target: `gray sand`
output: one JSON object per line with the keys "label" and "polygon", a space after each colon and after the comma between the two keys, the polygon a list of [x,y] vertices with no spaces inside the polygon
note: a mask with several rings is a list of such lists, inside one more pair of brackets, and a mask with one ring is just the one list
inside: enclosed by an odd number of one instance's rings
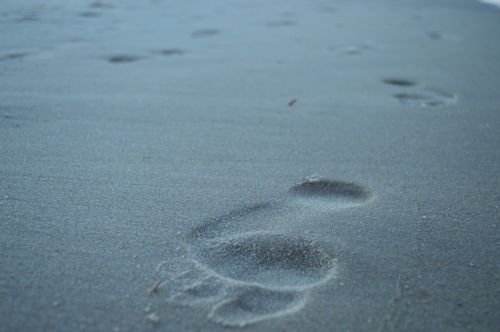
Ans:
{"label": "gray sand", "polygon": [[0,15],[0,331],[189,331],[241,329],[251,331],[496,331],[500,325],[500,8],[471,0],[203,1],[30,1],[2,0]]}

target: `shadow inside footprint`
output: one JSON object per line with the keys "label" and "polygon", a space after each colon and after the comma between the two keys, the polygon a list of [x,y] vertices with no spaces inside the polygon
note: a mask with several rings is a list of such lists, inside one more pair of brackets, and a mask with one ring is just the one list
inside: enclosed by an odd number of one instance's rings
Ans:
{"label": "shadow inside footprint", "polygon": [[402,87],[409,87],[417,85],[417,83],[413,81],[405,79],[397,78],[387,78],[382,80],[385,84],[397,86]]}
{"label": "shadow inside footprint", "polygon": [[144,58],[140,56],[130,55],[114,55],[116,56],[111,56],[107,58],[107,61],[111,63],[129,63],[138,61]]}
{"label": "shadow inside footprint", "polygon": [[245,291],[234,298],[224,301],[214,306],[210,312],[208,318],[223,325],[230,326],[237,326],[242,327],[246,325],[267,319],[298,311],[304,306],[302,297],[293,292],[275,291],[256,287]]}
{"label": "shadow inside footprint", "polygon": [[329,278],[333,272],[335,258],[323,248],[312,241],[301,237],[293,237],[280,234],[255,233],[227,239],[209,242],[199,249],[198,257],[208,266],[220,275],[235,281],[255,284],[276,289],[284,289],[309,287]]}
{"label": "shadow inside footprint", "polygon": [[361,204],[369,200],[372,196],[371,192],[367,189],[355,183],[330,180],[311,180],[293,187],[290,191],[290,196],[296,202],[307,205],[312,205],[317,208],[333,208],[346,207]]}

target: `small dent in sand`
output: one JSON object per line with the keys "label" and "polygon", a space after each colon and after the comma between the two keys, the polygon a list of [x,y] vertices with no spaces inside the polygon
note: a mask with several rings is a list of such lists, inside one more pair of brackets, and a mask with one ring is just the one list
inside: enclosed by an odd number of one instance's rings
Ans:
{"label": "small dent in sand", "polygon": [[115,55],[107,58],[108,62],[113,63],[129,63],[138,61],[144,58],[140,56],[130,55]]}
{"label": "small dent in sand", "polygon": [[209,313],[208,318],[213,321],[222,325],[241,327],[267,319],[280,316],[298,311],[305,305],[301,296],[294,292],[275,291],[261,288],[252,288],[239,294],[235,297],[215,305]]}
{"label": "small dent in sand", "polygon": [[455,95],[438,89],[427,89],[421,93],[397,93],[393,95],[400,103],[404,105],[423,108],[432,107],[441,107],[450,105],[456,102],[457,98]]}
{"label": "small dent in sand", "polygon": [[383,79],[383,81],[385,84],[397,86],[402,87],[409,87],[417,85],[418,84],[414,81],[408,80],[409,79],[397,78],[385,78],[387,79]]}
{"label": "small dent in sand", "polygon": [[97,12],[93,11],[84,11],[79,14],[80,17],[91,18],[98,17],[101,15]]}
{"label": "small dent in sand", "polygon": [[168,49],[163,49],[155,51],[155,53],[165,56],[180,56],[185,54],[185,50],[178,48],[166,48]]}
{"label": "small dent in sand", "polygon": [[211,37],[220,34],[220,30],[212,28],[208,28],[206,29],[200,29],[193,32],[192,32],[191,36],[194,38],[202,38]]}
{"label": "small dent in sand", "polygon": [[0,60],[19,60],[24,58],[31,54],[27,52],[17,52],[15,53],[11,53],[0,56]]}
{"label": "small dent in sand", "polygon": [[332,180],[312,179],[295,186],[290,189],[291,197],[302,203],[320,208],[321,207],[343,207],[361,204],[369,200],[373,195],[369,190],[355,183]]}
{"label": "small dent in sand", "polygon": [[111,3],[103,1],[95,0],[97,1],[93,1],[89,4],[89,8],[98,9],[108,9],[113,7]]}

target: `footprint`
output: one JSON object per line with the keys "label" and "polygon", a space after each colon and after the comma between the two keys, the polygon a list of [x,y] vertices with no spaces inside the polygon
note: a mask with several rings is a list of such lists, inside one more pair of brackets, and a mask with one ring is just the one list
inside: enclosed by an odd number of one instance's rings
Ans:
{"label": "footprint", "polygon": [[296,312],[302,309],[304,305],[303,297],[295,292],[290,292],[276,291],[259,288],[252,288],[243,292],[235,297],[221,302],[214,306],[208,314],[208,319],[226,326],[236,326],[241,327],[264,320]]}
{"label": "footprint", "polygon": [[264,320],[279,317],[299,311],[307,304],[306,300],[309,290],[330,281],[335,276],[338,256],[329,244],[320,243],[308,237],[297,233],[289,224],[294,221],[301,224],[313,223],[317,214],[332,213],[337,209],[350,208],[367,202],[374,196],[369,190],[355,183],[320,179],[311,179],[293,187],[284,195],[274,201],[255,205],[236,210],[209,221],[193,229],[187,240],[186,252],[176,256],[190,258],[184,265],[167,262],[159,268],[160,276],[168,286],[167,300],[179,304],[211,306],[207,316],[212,321],[228,326],[243,326]]}
{"label": "footprint", "polygon": [[407,87],[416,86],[417,84],[417,82],[410,80],[402,78],[387,78],[382,80],[385,84],[401,87]]}
{"label": "footprint", "polygon": [[107,58],[107,61],[111,63],[129,63],[138,61],[144,58],[141,56],[132,55],[128,55],[122,54],[124,55],[117,55],[111,56]]}
{"label": "footprint", "polygon": [[166,48],[168,49],[164,49],[153,51],[154,53],[168,57],[173,56],[179,56],[184,55],[186,51],[182,49],[178,48]]}
{"label": "footprint", "polygon": [[339,208],[344,208],[361,204],[367,202],[372,196],[371,192],[367,189],[357,184],[348,182],[323,180],[310,180],[293,187],[290,191],[290,198],[301,204],[310,206],[318,209],[323,208],[328,208],[332,209]]}
{"label": "footprint", "polygon": [[20,60],[25,58],[30,55],[32,54],[28,52],[17,52],[15,53],[9,53],[4,55],[0,55],[0,61],[7,60]]}
{"label": "footprint", "polygon": [[[190,242],[197,243],[218,237],[224,233],[238,234],[255,232],[256,229],[274,228],[279,230],[287,220],[300,218],[317,213],[330,213],[334,210],[352,207],[366,203],[375,196],[367,189],[357,184],[348,182],[313,178],[291,188],[284,197],[271,202],[260,203],[230,212],[194,228],[190,235]],[[287,232],[287,228],[283,227],[282,231]]]}
{"label": "footprint", "polygon": [[397,93],[393,95],[401,104],[414,107],[426,108],[431,107],[441,107],[450,105],[456,102],[457,98],[455,95],[441,90],[435,89],[426,89],[421,93]]}
{"label": "footprint", "polygon": [[[433,107],[439,107],[451,105],[457,101],[457,96],[451,93],[436,88],[420,87],[419,91],[413,92],[406,91],[393,94],[393,97],[402,104],[407,106],[424,108]],[[386,78],[381,81],[385,84],[403,88],[411,88],[420,85],[415,81],[402,78]]]}

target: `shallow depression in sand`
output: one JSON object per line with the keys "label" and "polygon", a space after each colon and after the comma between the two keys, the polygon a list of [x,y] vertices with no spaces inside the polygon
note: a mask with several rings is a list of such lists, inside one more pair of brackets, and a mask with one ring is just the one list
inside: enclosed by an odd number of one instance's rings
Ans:
{"label": "shallow depression in sand", "polygon": [[429,89],[425,89],[423,93],[397,93],[393,95],[401,104],[408,106],[424,108],[433,107],[439,107],[448,106],[454,104],[457,100],[457,96],[452,93],[447,92],[442,90],[431,88],[427,88]]}
{"label": "shallow depression in sand", "polygon": [[290,191],[290,195],[293,200],[300,203],[313,206],[317,208],[331,208],[348,207],[348,206],[361,204],[367,201],[372,197],[372,193],[367,189],[355,183],[331,180],[314,180],[312,181],[308,181],[293,187]]}
{"label": "shallow depression in sand", "polygon": [[385,84],[397,86],[402,87],[409,87],[417,85],[417,83],[413,81],[407,79],[399,78],[385,78],[387,79],[383,79],[383,81]]}
{"label": "shallow depression in sand", "polygon": [[260,288],[252,288],[243,292],[237,296],[228,300],[222,302],[214,306],[208,316],[212,320],[227,326],[238,326],[242,327],[248,324],[257,322],[266,319],[280,316],[287,313],[291,313],[299,310],[303,307],[304,303],[301,296],[293,292],[281,291],[276,291]]}
{"label": "shallow depression in sand", "polygon": [[312,241],[301,237],[294,237],[278,234],[259,233],[224,240],[220,239],[200,249],[199,256],[203,263],[222,276],[241,282],[247,282],[277,289],[301,288],[310,286],[328,278],[332,273],[335,261],[334,257],[324,249]]}

